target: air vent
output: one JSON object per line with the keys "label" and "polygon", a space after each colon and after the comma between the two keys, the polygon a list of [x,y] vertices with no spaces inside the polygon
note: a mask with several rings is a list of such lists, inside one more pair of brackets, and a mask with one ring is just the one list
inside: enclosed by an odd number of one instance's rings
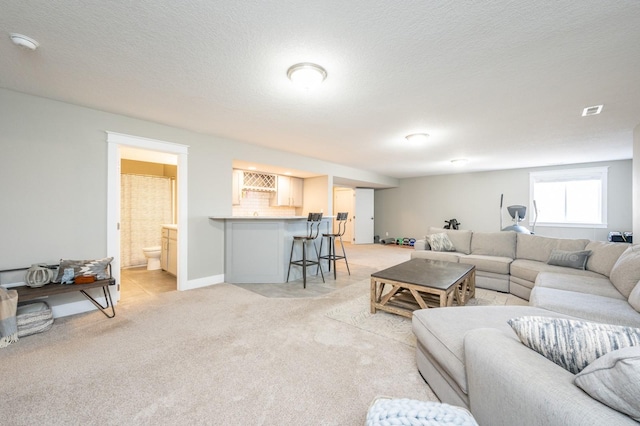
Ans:
{"label": "air vent", "polygon": [[596,105],[598,106],[593,106],[584,108],[582,114],[583,117],[588,116],[600,114],[603,108],[603,105]]}
{"label": "air vent", "polygon": [[246,191],[253,191],[276,192],[276,175],[254,172],[244,171],[243,182],[242,189]]}

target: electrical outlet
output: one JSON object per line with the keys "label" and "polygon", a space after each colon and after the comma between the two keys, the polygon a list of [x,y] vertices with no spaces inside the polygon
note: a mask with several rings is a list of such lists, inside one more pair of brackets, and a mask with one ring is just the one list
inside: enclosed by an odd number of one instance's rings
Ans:
{"label": "electrical outlet", "polygon": [[387,232],[385,233],[387,237],[389,236],[389,232]]}

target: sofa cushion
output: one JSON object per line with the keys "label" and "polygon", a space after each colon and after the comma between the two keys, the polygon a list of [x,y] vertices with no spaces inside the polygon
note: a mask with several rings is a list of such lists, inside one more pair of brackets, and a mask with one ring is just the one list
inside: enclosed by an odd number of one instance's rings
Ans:
{"label": "sofa cushion", "polygon": [[467,385],[464,361],[463,346],[464,335],[469,331],[481,327],[488,327],[495,328],[503,332],[511,338],[518,340],[507,322],[510,318],[527,315],[548,315],[563,317],[563,315],[551,313],[543,309],[527,306],[465,306],[461,307],[441,308],[432,308],[415,311],[412,318],[412,328],[418,342],[427,349],[440,368],[446,372],[465,394],[467,393]]}
{"label": "sofa cushion", "polygon": [[474,265],[478,270],[508,275],[509,273],[509,267],[513,259],[505,257],[489,256],[476,255],[472,254],[471,255],[461,256],[459,259],[459,263]]}
{"label": "sofa cushion", "polygon": [[628,300],[629,304],[637,311],[640,312],[640,281],[639,281],[634,288],[630,294]]}
{"label": "sofa cushion", "polygon": [[575,251],[584,250],[589,241],[586,239],[565,239],[545,237],[521,233],[517,233],[516,242],[516,258],[521,259],[535,260],[542,262],[547,262],[553,249],[569,251]]}
{"label": "sofa cushion", "polygon": [[588,259],[586,267],[587,269],[609,277],[611,270],[618,259],[621,255],[630,245],[626,243],[616,243],[597,241],[590,241],[585,248],[585,250],[591,250],[591,254]]}
{"label": "sofa cushion", "polygon": [[459,258],[464,255],[456,252],[439,252],[428,250],[422,251],[411,251],[411,259],[418,258],[436,260],[446,261],[456,263],[458,263]]}
{"label": "sofa cushion", "polygon": [[576,269],[585,270],[587,261],[591,253],[589,250],[573,251],[569,251],[553,249],[547,263],[551,265],[561,266]]}
{"label": "sofa cushion", "polygon": [[625,298],[608,279],[603,276],[597,277],[585,276],[551,272],[540,272],[537,277],[535,283],[535,287],[543,287],[590,294],[617,299],[625,300]]}
{"label": "sofa cushion", "polygon": [[574,383],[595,399],[614,409],[624,413],[638,421],[640,421],[640,382],[640,346],[633,346],[610,352],[592,362],[575,377]]}
{"label": "sofa cushion", "polygon": [[456,251],[466,254],[469,254],[471,251],[471,245],[472,231],[468,230],[457,230],[438,228],[434,227],[430,227],[428,234],[429,235],[440,233],[446,233],[456,249]]}
{"label": "sofa cushion", "polygon": [[538,316],[525,316],[511,319],[508,321],[520,339],[522,343],[569,371],[576,374],[583,370],[586,366],[604,354],[620,348],[640,345],[640,329],[586,321]]}
{"label": "sofa cushion", "polygon": [[504,232],[474,232],[471,239],[471,255],[495,256],[514,259],[516,254],[516,233],[512,231]]}
{"label": "sofa cushion", "polygon": [[591,271],[581,270],[552,265],[538,261],[517,259],[510,264],[510,274],[515,277],[523,279],[534,283],[539,272],[552,272],[601,278],[603,276]]}
{"label": "sofa cushion", "polygon": [[625,250],[616,262],[613,267],[610,274],[610,279],[616,287],[625,297],[629,296],[632,290],[636,285],[640,279],[640,245],[631,245]]}
{"label": "sofa cushion", "polygon": [[452,252],[457,250],[449,238],[447,234],[443,232],[444,233],[438,233],[427,236],[427,240],[429,244],[432,251],[443,252]]}
{"label": "sofa cushion", "polygon": [[640,314],[625,300],[577,292],[541,287],[536,285],[531,292],[529,301],[530,305],[550,310],[556,312],[590,321],[634,327],[640,327]]}

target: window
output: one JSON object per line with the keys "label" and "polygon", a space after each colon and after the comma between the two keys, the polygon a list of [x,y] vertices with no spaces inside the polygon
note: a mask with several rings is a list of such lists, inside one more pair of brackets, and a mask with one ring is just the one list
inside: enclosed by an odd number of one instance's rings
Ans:
{"label": "window", "polygon": [[[537,224],[549,226],[598,227],[607,227],[607,166],[598,168],[585,168],[539,172],[530,173],[530,204],[533,212],[534,200],[538,211]],[[531,221],[533,221],[533,215],[529,215]]]}

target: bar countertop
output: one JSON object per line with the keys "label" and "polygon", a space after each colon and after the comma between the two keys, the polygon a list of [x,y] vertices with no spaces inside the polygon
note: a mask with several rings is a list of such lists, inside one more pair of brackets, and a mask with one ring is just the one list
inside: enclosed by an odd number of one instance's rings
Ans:
{"label": "bar countertop", "polygon": [[[306,220],[308,216],[255,216],[210,216],[209,219],[216,220]],[[328,219],[333,218],[333,216],[323,216],[323,219]]]}

